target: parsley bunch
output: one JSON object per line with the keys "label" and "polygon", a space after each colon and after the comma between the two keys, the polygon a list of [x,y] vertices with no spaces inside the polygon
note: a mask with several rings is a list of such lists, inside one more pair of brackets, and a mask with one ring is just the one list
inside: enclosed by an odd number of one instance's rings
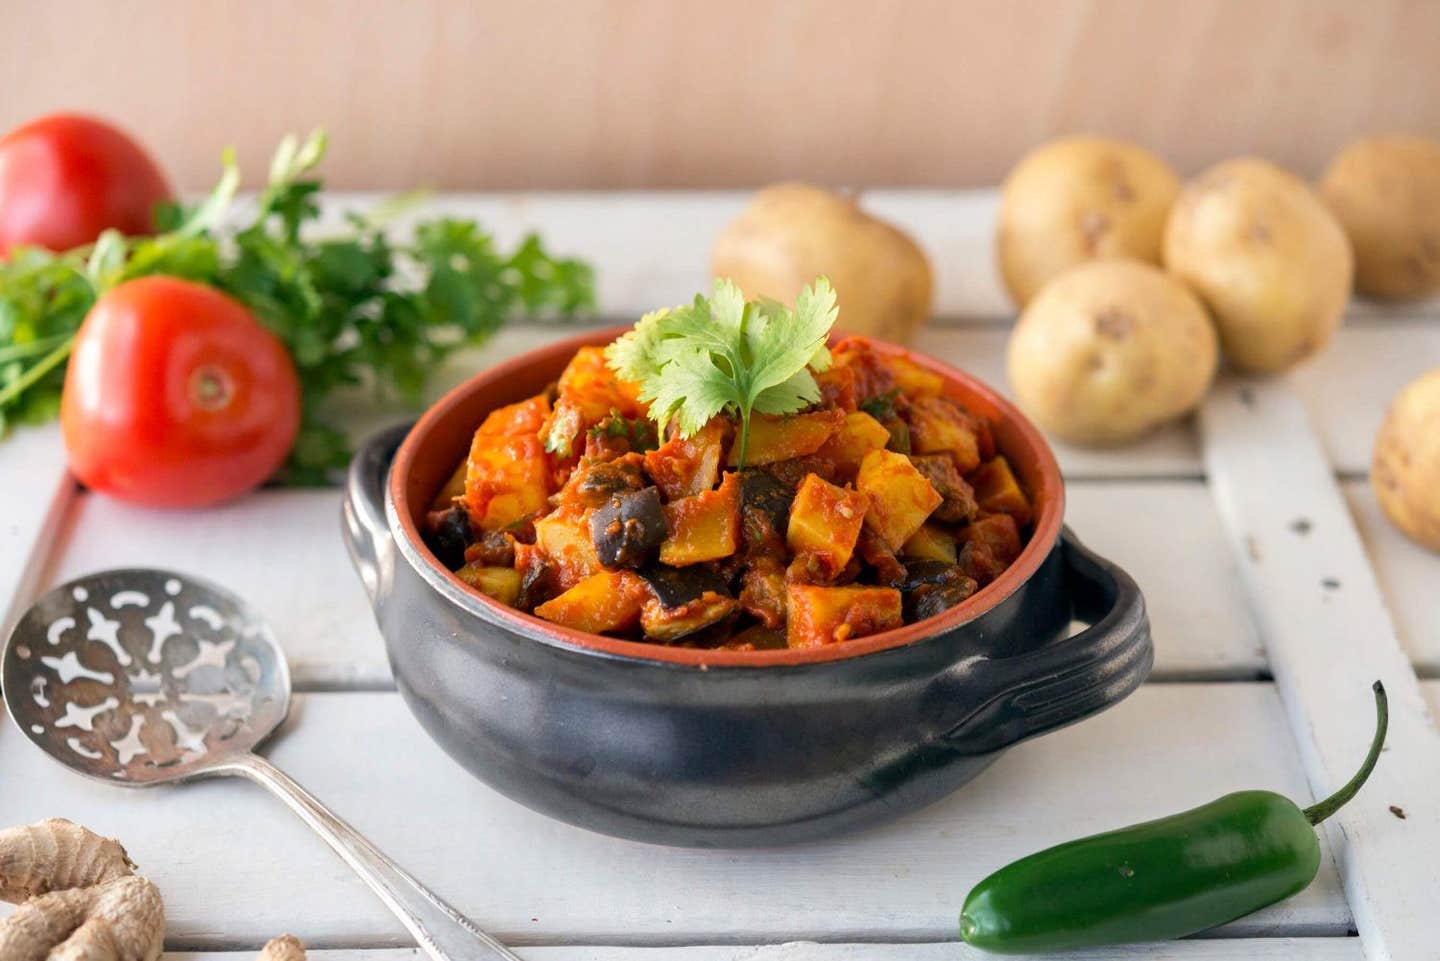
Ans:
{"label": "parsley bunch", "polygon": [[384,230],[408,198],[383,204],[368,216],[348,215],[343,232],[313,239],[305,229],[319,217],[320,181],[311,175],[327,148],[323,132],[301,141],[287,136],[274,155],[267,185],[246,213],[234,202],[240,176],[232,153],[226,152],[220,184],[195,208],[170,207],[159,212],[159,235],[132,239],[107,231],[95,244],[59,255],[33,249],[17,250],[0,268],[0,433],[9,421],[33,423],[54,417],[73,336],[94,301],[110,287],[138,276],[164,274],[211,285],[244,303],[290,349],[303,389],[303,424],[282,479],[294,483],[325,483],[348,461],[348,438],[326,414],[327,401],[340,389],[367,384],[410,405],[419,404],[427,375],[453,350],[482,342],[513,315],[568,315],[593,305],[593,273],[585,262],[552,257],[535,234],[506,252],[476,222],[445,217],[417,224],[411,241],[394,242]]}
{"label": "parsley bunch", "polygon": [[632,329],[607,348],[607,362],[619,376],[640,384],[640,399],[649,403],[650,414],[662,431],[673,417],[683,438],[691,436],[722,410],[740,419],[739,464],[743,467],[752,412],[775,415],[794,413],[820,400],[820,390],[810,371],[824,371],[831,362],[825,343],[837,316],[836,294],[824,276],[800,293],[793,309],[767,298],[748,302],[733,281],[717,279],[711,299],[697,295],[692,305],[658,310],[644,316]]}

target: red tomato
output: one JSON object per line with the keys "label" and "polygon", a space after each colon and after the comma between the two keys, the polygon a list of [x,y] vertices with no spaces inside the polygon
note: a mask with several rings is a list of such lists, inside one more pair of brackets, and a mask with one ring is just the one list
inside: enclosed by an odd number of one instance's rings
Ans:
{"label": "red tomato", "polygon": [[62,426],[71,469],[86,486],[122,499],[153,506],[202,506],[232,498],[262,483],[280,467],[294,443],[300,421],[300,384],[286,347],[240,304],[209,286],[155,275],[120,284],[100,298],[82,324],[68,368],[61,406]]}
{"label": "red tomato", "polygon": [[94,241],[103,230],[113,227],[128,235],[152,233],[155,204],[173,197],[164,176],[146,152],[124,132],[96,118],[58,113],[25,124],[0,138],[0,259],[14,246],[26,244],[62,251]]}

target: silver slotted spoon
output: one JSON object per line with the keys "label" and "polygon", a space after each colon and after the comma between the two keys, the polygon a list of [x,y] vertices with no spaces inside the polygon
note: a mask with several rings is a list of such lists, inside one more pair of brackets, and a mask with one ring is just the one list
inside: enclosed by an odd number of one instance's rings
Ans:
{"label": "silver slotted spoon", "polygon": [[517,957],[433,894],[281,771],[253,752],[286,717],[292,689],[284,655],[263,621],[235,595],[201,580],[160,570],[128,569],[102,572],[72,581],[48,592],[24,615],[9,638],[0,667],[0,685],[13,722],[41,749],[73,771],[113,784],[138,788],[225,775],[242,776],[269,789],[315,830],[391,909],[430,956],[438,961],[518,961]]}

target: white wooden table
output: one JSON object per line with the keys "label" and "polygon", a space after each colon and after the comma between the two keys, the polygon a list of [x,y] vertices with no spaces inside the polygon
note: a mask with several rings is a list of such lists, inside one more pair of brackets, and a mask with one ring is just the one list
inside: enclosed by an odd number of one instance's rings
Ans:
{"label": "white wooden table", "polygon": [[[1188,942],[1094,953],[1086,958],[1285,959],[1434,958],[1440,885],[1440,828],[1440,744],[1424,703],[1440,703],[1440,559],[1405,541],[1385,523],[1365,482],[1374,430],[1391,395],[1413,376],[1440,363],[1440,307],[1387,310],[1358,303],[1327,354],[1270,384],[1224,384],[1200,418],[1120,451],[1058,450],[1069,484],[1069,522],[1088,543],[1128,568],[1148,595],[1157,656],[1153,680],[1116,709],[1011,751],[969,787],[929,810],[857,836],[782,851],[680,851],[613,840],[553,822],[500,797],[465,774],[427,739],[393,692],[380,639],[339,539],[339,491],[268,489],[218,510],[175,514],[128,507],[74,489],[54,429],[24,430],[0,445],[0,620],[10,620],[42,589],[85,571],[140,563],[192,571],[232,587],[267,616],[288,650],[300,696],[271,756],[444,897],[533,961],[912,961],[975,956],[955,941],[957,911],[969,886],[998,865],[1046,844],[1197,805],[1235,788],[1271,788],[1304,802],[1349,774],[1369,733],[1368,682],[1383,675],[1396,703],[1395,737],[1372,785],[1325,838],[1327,855],[1316,883],[1296,898]],[[180,958],[243,959],[273,934],[294,932],[335,960],[388,961],[414,957],[398,924],[327,849],[276,803],[242,782],[130,793],[63,772],[0,720],[0,826],[63,815],[120,838],[166,897],[170,949]],[[708,241],[745,198],[724,194],[451,196],[446,210],[479,218],[507,240],[538,227],[554,249],[590,258],[599,269],[601,314],[626,320],[705,286]],[[991,270],[994,192],[875,192],[870,206],[914,230],[930,252],[938,274],[938,318],[918,346],[1003,388],[1003,348],[1011,315]],[[437,374],[436,393],[486,364],[555,337],[554,327],[518,323]],[[396,418],[355,402],[355,430]],[[1326,589],[1314,575],[1321,567],[1344,586]],[[1292,523],[1303,516],[1312,526],[1302,543]]]}

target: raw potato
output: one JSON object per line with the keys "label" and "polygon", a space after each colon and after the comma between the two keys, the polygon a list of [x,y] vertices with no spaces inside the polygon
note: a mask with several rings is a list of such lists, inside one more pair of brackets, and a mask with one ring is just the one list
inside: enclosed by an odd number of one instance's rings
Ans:
{"label": "raw potato", "polygon": [[1371,475],[1372,486],[1382,508],[1393,523],[1413,540],[1440,552],[1440,367],[1407,386],[1393,401],[1377,437]]}
{"label": "raw potato", "polygon": [[1361,139],[1349,145],[1331,163],[1320,186],[1325,200],[1343,225],[1354,248],[1356,289],[1365,295],[1388,300],[1416,300],[1440,292],[1440,142],[1422,137],[1396,136]]}
{"label": "raw potato", "polygon": [[1172,169],[1152,153],[1132,144],[1096,138],[1077,137],[1052,141],[1031,152],[1010,172],[1003,187],[997,242],[999,268],[1011,298],[1022,309],[1047,281],[1074,265],[1093,259],[1128,258],[1160,264],[1165,221],[1181,186]]}
{"label": "raw potato", "polygon": [[1164,248],[1165,265],[1200,295],[1214,316],[1225,355],[1235,366],[1254,372],[1278,372],[1322,349],[1340,322],[1349,296],[1353,259],[1343,228],[1305,181],[1267,162],[1243,157],[1215,166],[1184,187],[1167,224]]}
{"label": "raw potato", "polygon": [[783,183],[757,191],[747,208],[721,232],[712,252],[713,276],[735,280],[748,298],[768,297],[788,304],[819,275],[828,277],[836,292],[839,306],[837,330],[904,343],[929,319],[934,284],[928,259],[913,239],[889,223],[870,216],[858,207],[856,199],[802,183]]}
{"label": "raw potato", "polygon": [[1076,266],[1047,285],[1021,315],[1008,346],[1009,379],[1023,408],[1042,426],[1063,439],[1086,444],[1122,443],[1189,412],[1204,397],[1218,366],[1218,340],[1204,308],[1190,290],[1154,266],[1134,261],[1106,260]]}

